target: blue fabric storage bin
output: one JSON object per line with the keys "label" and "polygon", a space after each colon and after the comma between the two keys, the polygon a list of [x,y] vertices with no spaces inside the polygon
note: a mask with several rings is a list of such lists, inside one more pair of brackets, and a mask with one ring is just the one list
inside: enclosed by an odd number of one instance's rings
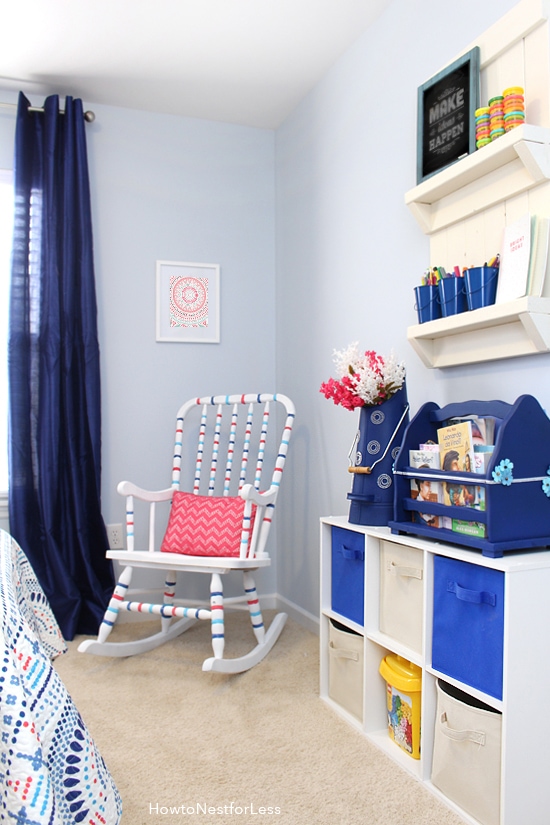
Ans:
{"label": "blue fabric storage bin", "polygon": [[358,532],[339,527],[333,526],[331,546],[332,551],[331,568],[332,583],[331,594],[331,604],[332,610],[362,626],[364,622],[364,535]]}
{"label": "blue fabric storage bin", "polygon": [[434,590],[433,613],[432,664],[434,669],[498,699],[502,699],[503,660],[504,590],[504,573],[487,567],[435,555],[434,560]]}

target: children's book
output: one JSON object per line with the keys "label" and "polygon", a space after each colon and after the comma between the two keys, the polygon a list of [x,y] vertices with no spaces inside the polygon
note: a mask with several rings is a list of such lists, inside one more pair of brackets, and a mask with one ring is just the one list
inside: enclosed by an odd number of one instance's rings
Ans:
{"label": "children's book", "polygon": [[473,415],[471,416],[466,416],[449,419],[445,422],[447,426],[465,421],[471,421],[472,425],[472,440],[475,448],[478,445],[494,445],[494,440],[496,419],[490,416],[484,417],[477,417]]}
{"label": "children's book", "polygon": [[474,471],[485,476],[487,473],[489,464],[491,460],[494,449],[494,445],[478,445],[474,444]]}
{"label": "children's book", "polygon": [[479,510],[485,510],[485,503],[486,499],[485,494],[485,487],[482,485],[476,485],[472,488],[474,496],[473,507]]}
{"label": "children's book", "polygon": [[[478,445],[474,444],[474,471],[480,475],[487,476],[488,472],[488,468],[491,461],[494,449],[494,445]],[[476,491],[474,507],[478,509],[485,510],[485,495],[486,491],[484,485],[476,485]]]}
{"label": "children's book", "polygon": [[455,519],[452,519],[452,530],[455,532],[479,538],[486,538],[486,525],[478,522],[473,522]]}
{"label": "children's book", "polygon": [[[411,480],[411,498],[418,501],[441,502],[441,483],[420,476]],[[419,449],[417,450],[409,450],[409,463],[411,467],[426,469],[439,469],[439,451]],[[440,520],[438,516],[431,514],[413,511],[413,520],[432,527],[440,528]]]}
{"label": "children's book", "polygon": [[[440,449],[440,468],[449,473],[455,473],[474,472],[474,456],[472,426],[472,422],[468,420],[439,428],[437,432]],[[461,480],[453,483],[450,479],[442,483],[443,491],[443,504],[457,506],[474,506],[475,498],[475,488]]]}
{"label": "children's book", "polygon": [[440,468],[448,472],[474,472],[474,458],[472,421],[466,420],[458,423],[438,428],[437,434],[439,446]]}

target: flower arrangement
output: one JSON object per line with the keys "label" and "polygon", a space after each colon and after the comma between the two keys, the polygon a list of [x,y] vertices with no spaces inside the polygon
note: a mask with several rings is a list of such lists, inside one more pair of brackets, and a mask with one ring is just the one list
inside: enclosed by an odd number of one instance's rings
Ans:
{"label": "flower arrangement", "polygon": [[334,352],[333,358],[339,378],[331,378],[320,386],[320,390],[327,399],[332,399],[335,404],[340,404],[346,409],[352,410],[358,407],[379,405],[386,401],[403,386],[405,379],[405,362],[398,362],[393,352],[387,357],[383,357],[372,351],[367,351],[362,355],[359,350],[357,341],[343,350]]}

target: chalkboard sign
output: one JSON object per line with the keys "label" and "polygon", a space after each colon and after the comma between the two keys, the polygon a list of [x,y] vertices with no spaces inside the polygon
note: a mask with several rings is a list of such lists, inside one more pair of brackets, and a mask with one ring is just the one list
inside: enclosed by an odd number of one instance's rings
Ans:
{"label": "chalkboard sign", "polygon": [[428,81],[418,89],[417,158],[417,184],[466,155],[475,151],[475,111],[479,106],[479,47],[475,47]]}

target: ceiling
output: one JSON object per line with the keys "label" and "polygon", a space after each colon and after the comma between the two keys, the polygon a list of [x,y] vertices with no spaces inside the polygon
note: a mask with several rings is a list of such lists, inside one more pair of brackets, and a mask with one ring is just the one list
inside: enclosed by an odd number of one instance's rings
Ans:
{"label": "ceiling", "polygon": [[99,103],[196,117],[275,129],[335,62],[389,4],[392,0],[2,0],[0,40],[0,87],[11,90],[23,89],[34,105],[40,105],[43,94],[56,93],[82,98],[85,105]]}

